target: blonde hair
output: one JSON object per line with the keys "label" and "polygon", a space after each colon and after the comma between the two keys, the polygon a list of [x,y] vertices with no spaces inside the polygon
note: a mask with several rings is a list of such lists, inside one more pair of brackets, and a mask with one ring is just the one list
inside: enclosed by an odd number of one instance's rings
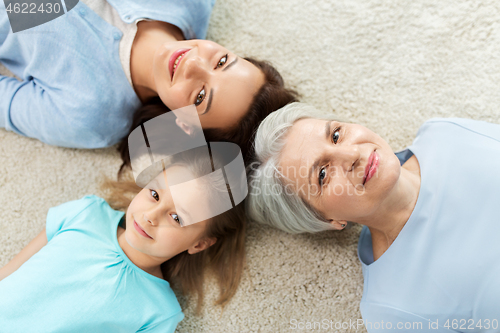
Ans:
{"label": "blonde hair", "polygon": [[[196,314],[200,313],[204,296],[203,284],[206,271],[211,270],[217,278],[220,292],[219,297],[214,304],[224,307],[236,292],[242,277],[245,261],[245,242],[246,220],[243,202],[233,208],[208,220],[204,237],[217,239],[216,243],[207,249],[192,255],[184,251],[162,264],[161,268],[164,278],[178,287],[184,295],[197,296]],[[106,199],[111,207],[118,210],[126,210],[135,195],[142,189],[136,185],[130,173],[122,173],[119,181],[113,181],[109,179],[105,179],[100,187],[107,192]],[[200,169],[200,163],[194,163],[196,168]],[[226,186],[227,191],[231,190]]]}

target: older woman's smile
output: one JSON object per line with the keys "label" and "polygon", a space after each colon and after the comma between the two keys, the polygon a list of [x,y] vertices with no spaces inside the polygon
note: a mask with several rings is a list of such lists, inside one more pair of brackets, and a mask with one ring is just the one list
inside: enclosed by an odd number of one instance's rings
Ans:
{"label": "older woman's smile", "polygon": [[373,151],[368,160],[368,162],[365,169],[365,176],[363,181],[363,185],[365,185],[375,174],[377,172],[380,160],[380,156],[376,153],[376,149],[375,151]]}

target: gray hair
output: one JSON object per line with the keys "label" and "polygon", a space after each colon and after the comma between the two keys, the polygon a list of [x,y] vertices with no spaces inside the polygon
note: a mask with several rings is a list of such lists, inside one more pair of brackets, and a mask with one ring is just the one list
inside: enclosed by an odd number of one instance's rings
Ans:
{"label": "gray hair", "polygon": [[282,230],[289,233],[302,233],[307,232],[311,233],[334,229],[331,224],[297,194],[294,190],[290,191],[283,180],[284,176],[279,172],[278,167],[281,154],[286,142],[287,134],[294,124],[301,119],[311,118],[327,120],[335,120],[334,114],[322,112],[307,104],[294,102],[268,115],[260,125],[256,133],[254,145],[256,161],[249,166],[249,195],[247,201],[247,213],[250,219]]}

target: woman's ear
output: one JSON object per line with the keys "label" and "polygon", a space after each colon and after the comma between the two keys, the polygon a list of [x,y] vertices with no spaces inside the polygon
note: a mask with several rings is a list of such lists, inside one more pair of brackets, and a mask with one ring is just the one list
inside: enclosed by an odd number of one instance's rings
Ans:
{"label": "woman's ear", "polygon": [[210,237],[212,238],[204,238],[200,240],[194,245],[192,247],[188,248],[188,253],[190,254],[194,254],[202,251],[207,249],[211,246],[216,243],[217,239],[214,237]]}
{"label": "woman's ear", "polygon": [[348,222],[344,220],[336,221],[338,220],[329,220],[329,223],[333,226],[335,230],[342,230],[346,227]]}
{"label": "woman's ear", "polygon": [[177,126],[184,131],[187,135],[191,135],[193,131],[192,127],[178,118],[176,118],[176,122],[175,120]]}

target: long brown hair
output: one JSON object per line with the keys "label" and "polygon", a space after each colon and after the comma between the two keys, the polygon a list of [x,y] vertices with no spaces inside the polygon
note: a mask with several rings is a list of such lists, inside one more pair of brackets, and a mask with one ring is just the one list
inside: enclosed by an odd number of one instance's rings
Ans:
{"label": "long brown hair", "polygon": [[[211,270],[215,275],[219,283],[220,295],[214,304],[223,306],[233,297],[241,280],[245,262],[245,242],[246,220],[243,201],[234,208],[212,218],[208,221],[204,236],[217,239],[215,244],[203,251],[191,255],[186,251],[182,252],[161,265],[163,276],[166,280],[178,286],[183,294],[197,296],[196,314],[200,313],[204,296],[203,284],[206,270]],[[135,183],[130,172],[122,173],[122,178],[119,182],[106,179],[101,186],[106,194],[106,199],[112,208],[126,211],[132,199],[141,189]],[[200,170],[204,167],[193,163]],[[224,183],[222,186],[230,192]]]}
{"label": "long brown hair", "polygon": [[[297,101],[298,93],[291,89],[285,88],[283,79],[279,72],[268,62],[256,60],[252,58],[244,58],[261,70],[265,78],[265,82],[254,97],[248,111],[242,120],[234,127],[230,129],[206,129],[203,131],[207,141],[211,142],[219,141],[236,143],[240,147],[245,162],[248,163],[253,158],[253,137],[258,126],[265,117],[272,112],[292,102]],[[163,103],[159,97],[154,97],[148,101],[140,108],[135,112],[129,134],[136,128],[147,121],[171,110]],[[121,156],[123,162],[118,172],[119,178],[125,167],[130,167],[130,158],[128,148],[128,134],[118,146],[118,150]]]}

